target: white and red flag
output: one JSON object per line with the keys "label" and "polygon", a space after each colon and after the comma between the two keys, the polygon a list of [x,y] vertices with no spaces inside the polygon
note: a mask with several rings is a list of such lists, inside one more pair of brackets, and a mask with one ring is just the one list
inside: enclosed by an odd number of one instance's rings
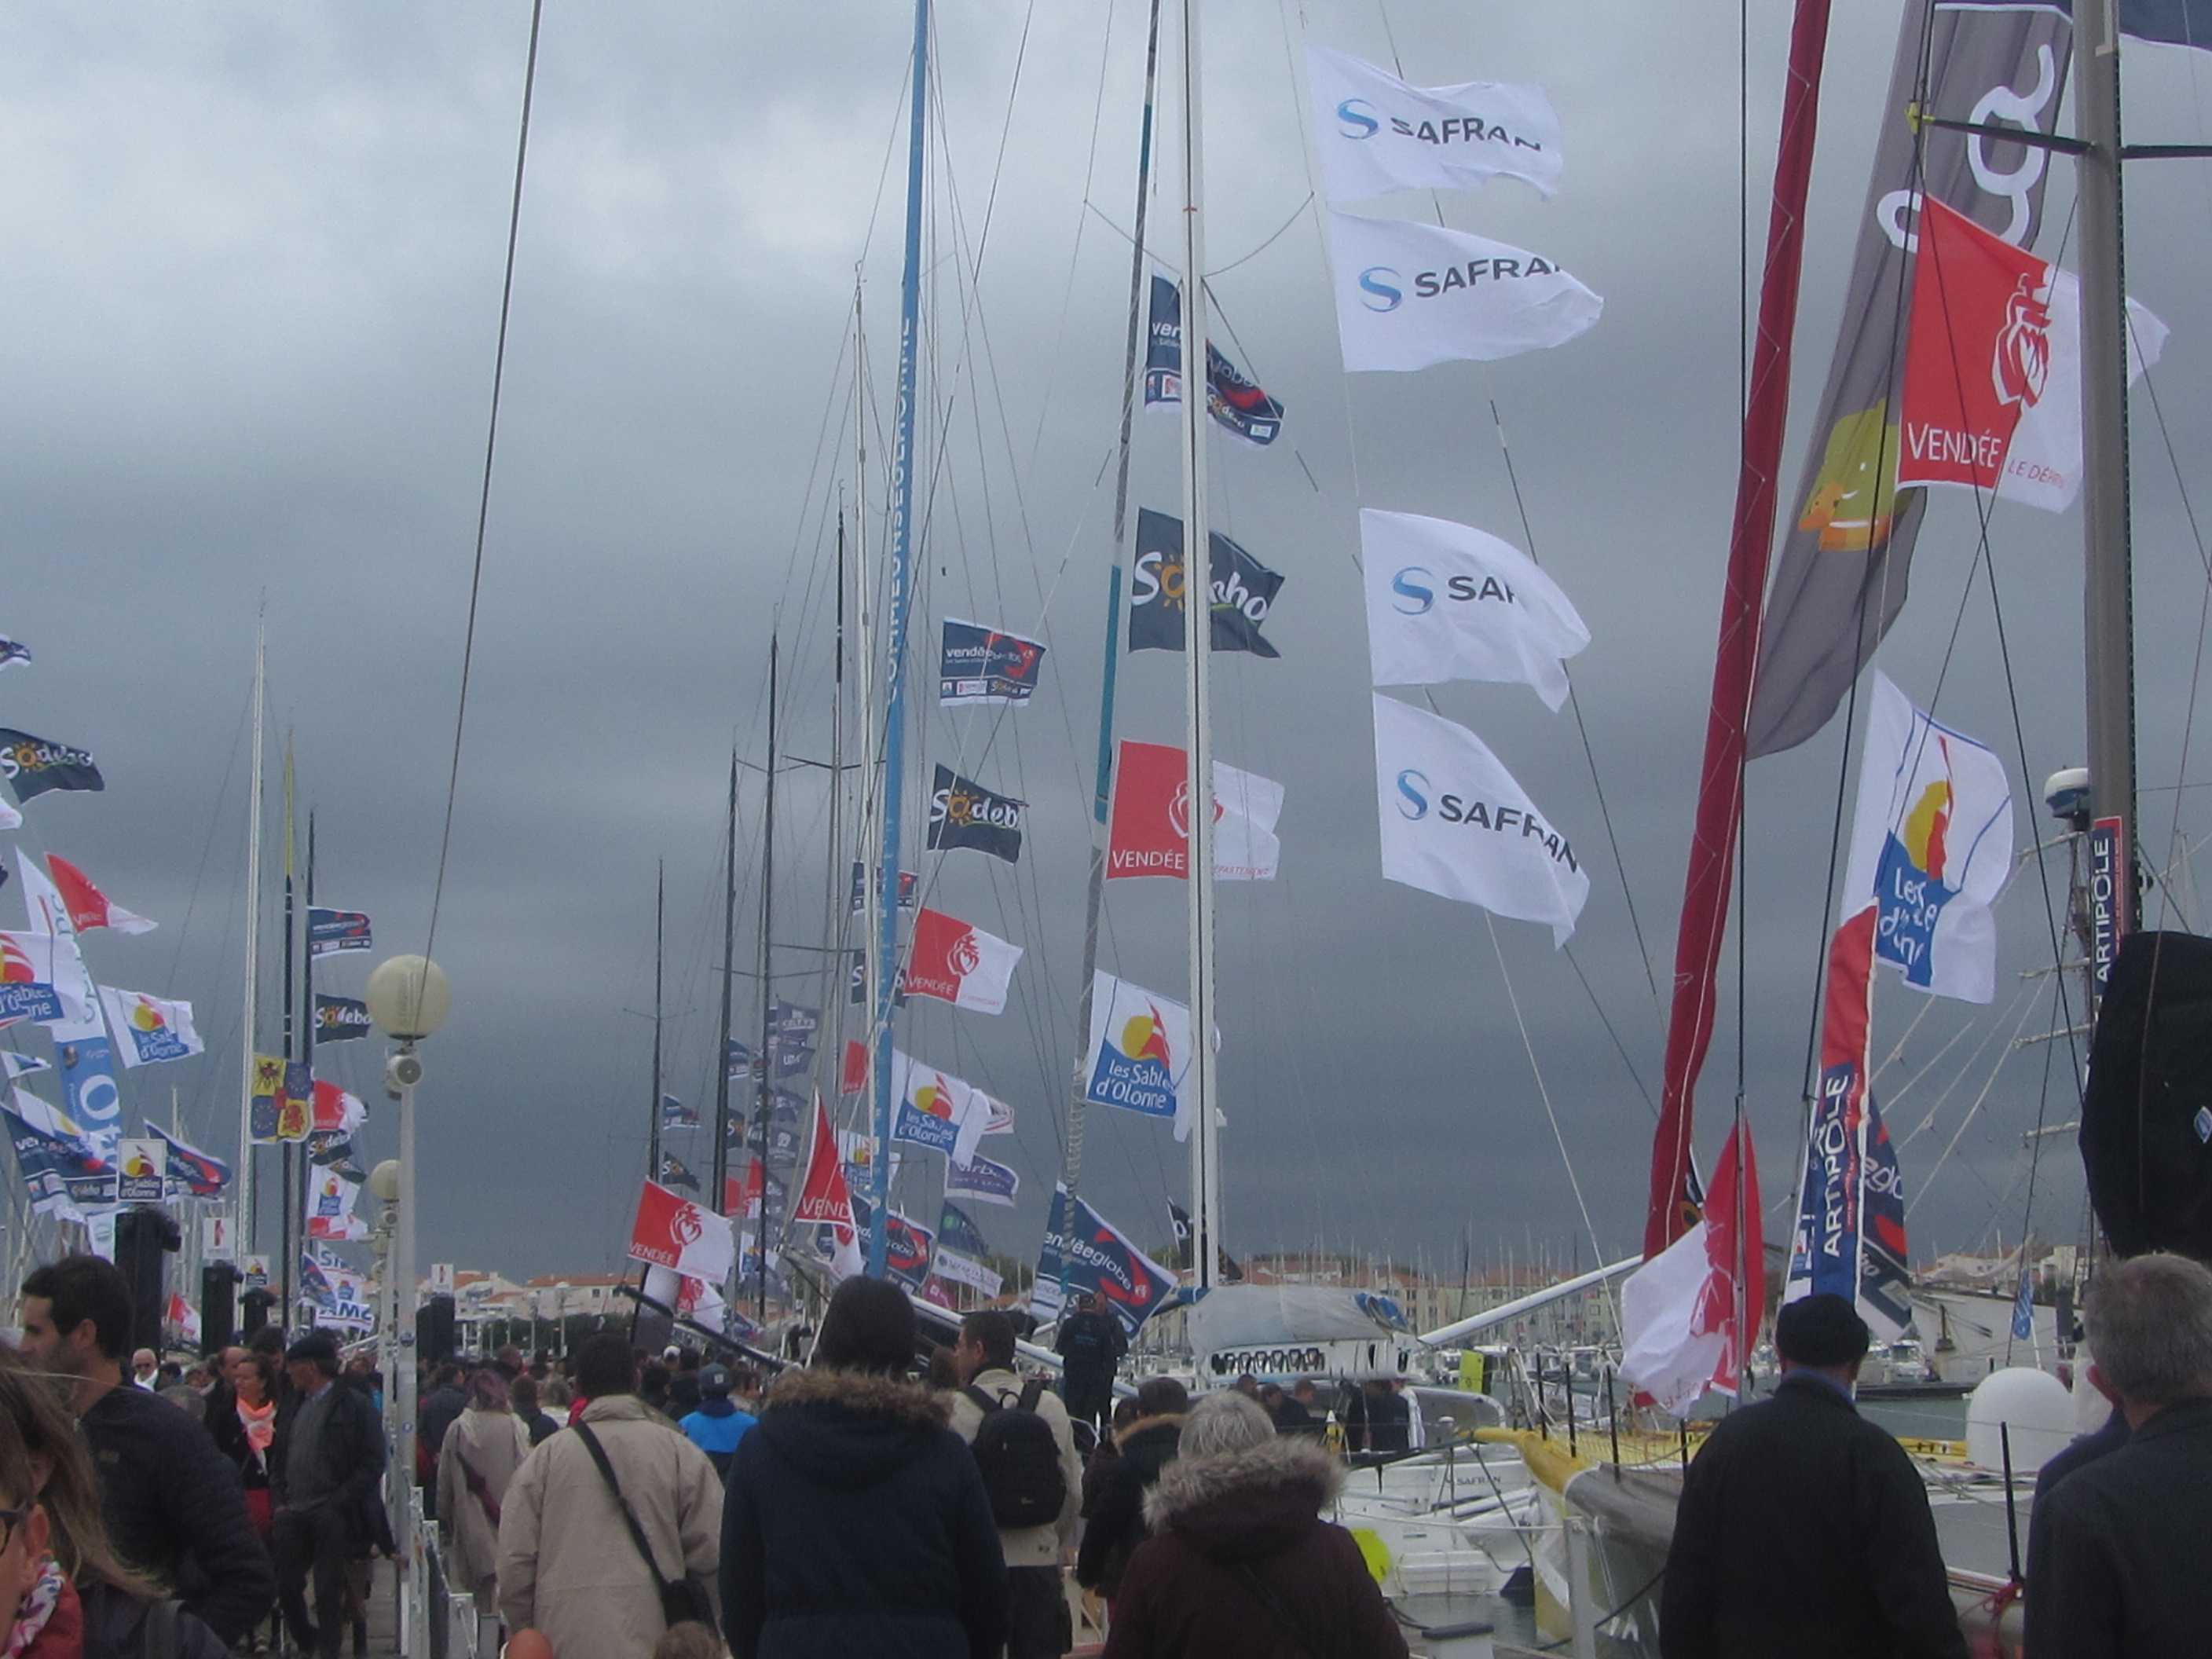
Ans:
{"label": "white and red flag", "polygon": [[[1188,792],[1187,752],[1179,747],[1125,740],[1119,744],[1109,823],[1109,878],[1152,876],[1188,879]],[[1212,773],[1213,857],[1216,880],[1272,880],[1279,867],[1280,842],[1274,833],[1285,798],[1281,783],[1215,762]]]}
{"label": "white and red flag", "polygon": [[1739,1123],[1725,1145],[1707,1197],[1704,1218],[1662,1253],[1649,1259],[1622,1286],[1623,1377],[1669,1413],[1680,1416],[1708,1387],[1734,1395],[1764,1312],[1765,1269],[1756,1163],[1747,1124]]}
{"label": "white and red flag", "polygon": [[858,1244],[858,1231],[836,1137],[830,1129],[825,1108],[817,1092],[815,1098],[810,1154],[805,1179],[791,1214],[794,1224],[827,1225],[832,1231],[832,1266],[840,1280],[865,1271]]}
{"label": "white and red flag", "polygon": [[131,935],[152,931],[158,924],[115,904],[71,862],[51,854],[46,858],[54,885],[63,898],[73,928],[79,933],[104,927]]}
{"label": "white and red flag", "polygon": [[313,1086],[312,1128],[313,1132],[349,1133],[358,1127],[366,1121],[367,1109],[360,1098],[343,1090],[335,1083],[317,1079]]}
{"label": "white and red flag", "polygon": [[667,1188],[649,1181],[643,1183],[627,1253],[629,1258],[669,1268],[683,1275],[720,1283],[735,1266],[736,1249],[731,1221]]}
{"label": "white and red flag", "polygon": [[941,912],[925,908],[917,912],[903,987],[908,995],[926,995],[977,1012],[996,1014],[1004,1010],[1012,971],[1024,953],[1022,948]]}

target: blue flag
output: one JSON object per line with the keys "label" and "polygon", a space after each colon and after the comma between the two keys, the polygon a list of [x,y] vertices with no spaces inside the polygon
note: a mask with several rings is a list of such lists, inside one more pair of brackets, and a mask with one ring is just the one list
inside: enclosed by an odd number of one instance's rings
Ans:
{"label": "blue flag", "polygon": [[1133,1337],[1144,1321],[1164,1304],[1177,1286],[1175,1275],[1144,1255],[1129,1239],[1082,1199],[1071,1199],[1064,1186],[1056,1187],[1033,1291],[1033,1309],[1047,1319],[1059,1316],[1063,1282],[1068,1292],[1099,1294],[1127,1334]]}

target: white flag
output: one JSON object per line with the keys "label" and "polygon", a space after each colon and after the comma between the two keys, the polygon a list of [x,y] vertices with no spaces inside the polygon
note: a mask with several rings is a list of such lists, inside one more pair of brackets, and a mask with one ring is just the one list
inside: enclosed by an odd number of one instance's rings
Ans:
{"label": "white flag", "polygon": [[1401,189],[1470,188],[1499,174],[1521,178],[1548,198],[1556,191],[1562,165],[1559,121],[1546,95],[1534,87],[1480,82],[1424,89],[1350,55],[1310,45],[1307,55],[1316,141],[1326,193],[1332,201],[1373,197]]}
{"label": "white flag", "polygon": [[1444,719],[1377,694],[1373,697],[1382,870],[1385,878],[1513,918],[1550,924],[1557,946],[1571,937],[1590,889],[1566,838],[1546,821],[1508,772],[1473,732]]}
{"label": "white flag", "polygon": [[1094,975],[1085,1097],[1090,1102],[1174,1120],[1176,1139],[1188,1139],[1194,1104],[1185,1085],[1193,1054],[1188,1007],[1100,970]]}
{"label": "white flag", "polygon": [[1002,1111],[1010,1126],[1012,1109],[1001,1107],[982,1091],[962,1079],[925,1065],[896,1048],[893,1054],[892,1089],[899,1103],[894,1119],[892,1139],[945,1152],[953,1163],[969,1163],[994,1115]]}
{"label": "white flag", "polygon": [[1278,874],[1281,844],[1274,832],[1284,802],[1284,786],[1279,782],[1215,762],[1212,763],[1214,816],[1212,855],[1216,880],[1273,880]]}
{"label": "white flag", "polygon": [[1521,550],[1486,532],[1450,521],[1409,514],[1362,509],[1360,521],[1373,684],[1434,684],[1455,679],[1527,683],[1555,712],[1565,702],[1569,687],[1562,659],[1577,653],[1589,643],[1589,632],[1559,586]]}
{"label": "white flag", "polygon": [[1454,360],[1493,361],[1564,343],[1589,329],[1601,314],[1603,301],[1551,259],[1521,248],[1413,221],[1370,219],[1332,210],[1328,217],[1343,362],[1346,371],[1410,371]]}
{"label": "white flag", "polygon": [[17,865],[32,929],[53,935],[57,941],[57,971],[63,978],[55,983],[65,1009],[62,1021],[42,1021],[57,1044],[82,1042],[106,1035],[94,986],[76,942],[74,927],[66,903],[46,872],[17,848]]}
{"label": "white flag", "polygon": [[[2076,499],[2082,474],[2083,450],[2081,424],[2079,282],[2075,273],[2054,269],[2049,301],[2049,362],[2046,380],[2035,403],[2023,404],[1998,474],[1996,495],[2054,512],[2063,512]],[[2159,360],[2170,330],[2163,321],[2131,298],[2127,301],[2128,334],[2127,374],[2130,386]]]}
{"label": "white flag", "polygon": [[336,1167],[315,1170],[308,1190],[306,1213],[307,1235],[310,1239],[359,1240],[370,1237],[368,1224],[354,1213],[362,1184],[348,1178]]}
{"label": "white flag", "polygon": [[2003,765],[1987,746],[1929,720],[1878,669],[1873,676],[1873,691],[1845,885],[1845,915],[1872,901],[1878,906],[1874,957],[1903,969],[1905,983],[1923,992],[1982,1003],[1993,1000],[1996,980],[1996,931],[1990,908],[2010,875],[2014,854],[2012,802]]}
{"label": "white flag", "polygon": [[126,1068],[189,1057],[204,1052],[204,1046],[195,1032],[191,1004],[153,997],[144,994],[102,987],[98,994],[107,1015],[110,1030],[117,1040],[118,1055]]}

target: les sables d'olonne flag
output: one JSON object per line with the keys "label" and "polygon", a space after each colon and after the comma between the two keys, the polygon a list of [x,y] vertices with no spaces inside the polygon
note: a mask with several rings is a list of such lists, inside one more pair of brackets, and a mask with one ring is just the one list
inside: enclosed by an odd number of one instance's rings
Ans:
{"label": "les sables d'olonne flag", "polygon": [[54,885],[63,896],[73,928],[79,933],[104,927],[131,935],[152,931],[157,924],[112,903],[76,866],[58,855],[48,854],[46,860]]}
{"label": "les sables d'olonne flag", "polygon": [[908,994],[933,997],[973,1011],[996,1015],[1004,1010],[1012,970],[1024,954],[1022,948],[949,915],[924,907],[917,913],[902,986]]}
{"label": "les sables d'olonne flag", "polygon": [[364,1239],[371,1236],[368,1223],[354,1213],[363,1181],[332,1166],[315,1170],[308,1188],[306,1218],[307,1237],[342,1241]]}
{"label": "les sables d'olonne flag", "polygon": [[[2082,459],[2078,280],[1929,198],[1920,221],[1897,452],[1898,484],[1944,484],[1975,489],[2052,511],[2064,511],[2079,491]],[[2168,330],[2145,308],[2129,301],[2128,379],[2132,384],[2160,356]]]}
{"label": "les sables d'olonne flag", "polygon": [[1680,1417],[1708,1387],[1735,1395],[1764,1310],[1765,1267],[1756,1164],[1747,1124],[1739,1124],[1729,1134],[1710,1186],[1704,1217],[1661,1254],[1649,1260],[1626,1280],[1622,1291],[1623,1376],[1669,1413]]}
{"label": "les sables d'olonne flag", "polygon": [[104,781],[89,752],[46,740],[16,730],[0,728],[0,776],[5,779],[18,805],[26,804],[39,795],[55,790],[99,792],[104,790]]}
{"label": "les sables d'olonne flag", "polygon": [[735,1263],[735,1240],[731,1221],[660,1185],[647,1181],[641,1189],[627,1253],[629,1258],[716,1284],[722,1283]]}
{"label": "les sables d'olonne flag", "polygon": [[[1119,742],[1110,813],[1107,876],[1112,879],[1158,875],[1188,879],[1188,794],[1186,751],[1182,748],[1125,740]],[[1216,762],[1212,763],[1213,863],[1216,880],[1273,880],[1279,867],[1280,843],[1274,832],[1283,803],[1283,785]]]}
{"label": "les sables d'olonne flag", "polygon": [[957,1164],[973,1160],[980,1139],[1000,1115],[1011,1122],[1011,1110],[993,1101],[984,1091],[961,1079],[921,1063],[902,1052],[894,1049],[892,1082],[897,1105],[891,1139],[945,1152]]}
{"label": "les sables d'olonne flag", "polygon": [[1468,526],[1417,514],[1363,508],[1360,524],[1373,684],[1431,684],[1456,679],[1527,684],[1556,712],[1570,691],[1564,661],[1588,646],[1591,635],[1563,591],[1528,556],[1504,541]]}
{"label": "les sables d'olonne flag", "polygon": [[57,961],[58,949],[67,943],[51,934],[0,931],[0,1026],[27,1019],[42,1022],[61,1021],[65,1014],[56,977],[71,973],[68,961]]}
{"label": "les sables d'olonne flag", "polygon": [[939,763],[935,768],[930,803],[927,845],[933,851],[970,847],[1011,863],[1018,863],[1023,837],[1024,801],[996,794]]}
{"label": "les sables d'olonne flag", "polygon": [[1602,312],[1602,300],[1553,260],[1518,247],[1417,222],[1366,218],[1332,210],[1328,217],[1342,357],[1346,371],[1412,371],[1452,360],[1495,361],[1565,343],[1594,325]]}
{"label": "les sables d'olonne flag", "polygon": [[110,1031],[119,1042],[119,1055],[126,1068],[186,1058],[204,1052],[204,1046],[194,1030],[191,1004],[104,986],[98,994],[106,1014]]}
{"label": "les sables d'olonne flag", "polygon": [[1906,984],[1923,992],[1985,1004],[1994,1000],[1996,966],[1993,905],[2012,872],[2014,849],[2012,800],[2002,763],[1987,746],[1932,720],[1877,669],[1875,675],[1844,895],[1845,915],[1869,904],[1875,908],[1874,958],[1900,969]]}
{"label": "les sables d'olonne flag", "polygon": [[1184,1086],[1192,1059],[1190,1016],[1187,1006],[1101,970],[1095,972],[1087,1057],[1085,1100],[1172,1121],[1178,1142],[1188,1138],[1193,1104]]}
{"label": "les sables d'olonne flag", "polygon": [[1498,175],[1521,178],[1548,198],[1555,194],[1563,166],[1559,123],[1546,95],[1534,86],[1480,82],[1421,88],[1358,58],[1310,45],[1307,55],[1316,140],[1327,196],[1332,200],[1359,199],[1404,189],[1473,188]]}
{"label": "les sables d'olonne flag", "polygon": [[1387,878],[1508,916],[1550,925],[1557,946],[1571,937],[1590,888],[1567,839],[1545,819],[1506,769],[1470,730],[1377,693],[1373,698],[1382,872]]}

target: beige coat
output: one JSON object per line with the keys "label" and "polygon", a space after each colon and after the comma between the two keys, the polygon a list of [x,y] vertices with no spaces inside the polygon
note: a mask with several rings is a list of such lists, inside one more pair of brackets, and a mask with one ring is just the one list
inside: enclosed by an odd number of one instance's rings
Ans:
{"label": "beige coat", "polygon": [[496,1577],[498,1560],[496,1528],[480,1498],[471,1492],[461,1466],[462,1459],[481,1477],[495,1504],[502,1504],[514,1474],[530,1450],[526,1429],[510,1412],[465,1409],[448,1430],[439,1453],[436,1502],[437,1518],[448,1528],[453,1542],[449,1577],[456,1589],[474,1592],[489,1589]]}
{"label": "beige coat", "polygon": [[[657,1582],[635,1548],[620,1511],[580,1437],[566,1431],[552,1435],[528,1455],[508,1489],[498,1536],[501,1613],[512,1628],[541,1630],[562,1659],[647,1659],[665,1629]],[[715,1597],[723,1489],[710,1462],[687,1437],[632,1395],[592,1400],[582,1415],[603,1444],[622,1490],[647,1536],[661,1577],[689,1577]]]}
{"label": "beige coat", "polygon": [[[1050,1427],[1058,1449],[1067,1492],[1057,1524],[1000,1531],[1001,1547],[1008,1567],[1057,1565],[1073,1540],[1081,1504],[1082,1465],[1073,1443],[1071,1421],[1060,1398],[1048,1386],[1040,1394],[1035,1409]],[[1025,1380],[1010,1370],[994,1367],[978,1372],[970,1383],[1009,1406],[1017,1404]],[[982,1423],[983,1412],[963,1389],[945,1396],[951,1405],[951,1427],[971,1444]]]}

